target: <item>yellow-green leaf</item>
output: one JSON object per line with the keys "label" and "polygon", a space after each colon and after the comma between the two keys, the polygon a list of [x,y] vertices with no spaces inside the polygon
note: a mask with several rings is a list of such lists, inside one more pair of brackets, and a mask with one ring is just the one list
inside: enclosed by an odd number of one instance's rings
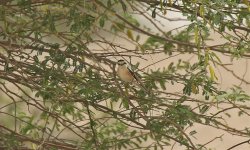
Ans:
{"label": "yellow-green leaf", "polygon": [[222,62],[218,56],[213,52],[211,52],[210,56],[211,54],[211,56],[216,58],[221,64]]}
{"label": "yellow-green leaf", "polygon": [[127,32],[127,36],[132,40],[134,40],[132,31],[128,29]]}
{"label": "yellow-green leaf", "polygon": [[199,93],[198,87],[194,84],[192,84],[191,87],[192,93],[197,94]]}
{"label": "yellow-green leaf", "polygon": [[204,5],[201,5],[199,11],[201,17],[204,17]]}
{"label": "yellow-green leaf", "polygon": [[248,11],[250,11],[250,2],[247,0],[243,0],[243,3],[248,6]]}
{"label": "yellow-green leaf", "polygon": [[124,108],[129,109],[129,103],[127,99],[122,99],[122,104]]}
{"label": "yellow-green leaf", "polygon": [[209,61],[209,55],[208,51],[205,51],[205,65],[208,65]]}
{"label": "yellow-green leaf", "polygon": [[171,7],[172,5],[172,0],[168,0],[168,1],[170,5]]}
{"label": "yellow-green leaf", "polygon": [[163,9],[163,2],[164,1],[160,0],[160,4],[161,12]]}
{"label": "yellow-green leaf", "polygon": [[214,79],[218,80],[218,79],[212,66],[210,64],[209,66],[210,76],[212,81],[216,80]]}
{"label": "yellow-green leaf", "polygon": [[136,45],[136,50],[138,47],[138,51],[139,50],[144,54],[146,51],[144,47],[141,45],[139,43],[137,47]]}

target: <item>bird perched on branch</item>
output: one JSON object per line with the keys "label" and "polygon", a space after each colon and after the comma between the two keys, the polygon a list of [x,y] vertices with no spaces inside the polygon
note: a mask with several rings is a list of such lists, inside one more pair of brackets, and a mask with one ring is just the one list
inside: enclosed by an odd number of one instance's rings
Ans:
{"label": "bird perched on branch", "polygon": [[124,61],[126,60],[118,60],[117,65],[118,63],[118,67],[117,71],[118,75],[122,80],[126,82],[139,81],[140,79],[136,73],[134,72],[128,67],[126,62]]}
{"label": "bird perched on branch", "polygon": [[141,86],[145,91],[147,91],[145,87],[143,85],[138,74],[132,71],[127,65],[126,61],[124,60],[118,60],[117,65],[118,63],[117,75],[118,73],[118,75],[121,79],[122,80],[126,82],[135,82]]}

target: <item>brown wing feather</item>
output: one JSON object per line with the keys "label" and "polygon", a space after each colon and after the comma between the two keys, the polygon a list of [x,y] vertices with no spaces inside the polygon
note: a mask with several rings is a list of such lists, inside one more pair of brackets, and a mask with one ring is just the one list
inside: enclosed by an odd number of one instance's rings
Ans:
{"label": "brown wing feather", "polygon": [[128,68],[130,74],[136,79],[138,85],[139,84],[144,90],[144,91],[150,93],[148,91],[144,86],[139,77],[139,75],[138,75],[134,72],[132,71]]}
{"label": "brown wing feather", "polygon": [[131,70],[128,68],[128,69],[130,73],[137,81],[141,79],[137,76],[139,75],[135,75],[137,74]]}

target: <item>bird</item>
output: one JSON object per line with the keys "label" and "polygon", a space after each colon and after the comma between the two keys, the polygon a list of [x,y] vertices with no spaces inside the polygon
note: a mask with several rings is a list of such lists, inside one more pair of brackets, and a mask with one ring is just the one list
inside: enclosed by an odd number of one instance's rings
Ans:
{"label": "bird", "polygon": [[121,80],[122,80],[128,83],[134,82],[144,89],[145,92],[148,92],[148,90],[146,89],[141,81],[141,79],[138,73],[133,72],[127,65],[126,61],[121,59],[117,61],[118,66],[117,73]]}
{"label": "bird", "polygon": [[118,60],[117,62],[118,66],[117,73],[121,80],[125,81],[126,82],[130,82],[137,81],[138,83],[139,79],[139,78],[137,74],[130,69],[127,65],[126,61],[121,59],[122,60]]}

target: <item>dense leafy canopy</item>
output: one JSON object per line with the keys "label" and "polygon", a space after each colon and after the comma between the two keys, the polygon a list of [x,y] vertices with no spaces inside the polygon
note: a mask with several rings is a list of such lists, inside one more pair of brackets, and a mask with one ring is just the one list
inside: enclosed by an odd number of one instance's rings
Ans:
{"label": "dense leafy canopy", "polygon": [[[207,149],[214,140],[222,137],[213,137],[202,143],[195,138],[197,125],[203,125],[209,128],[213,128],[238,137],[249,137],[249,127],[241,128],[235,128],[228,124],[224,114],[230,116],[230,110],[237,110],[239,116],[244,115],[249,116],[250,106],[246,104],[250,98],[239,86],[232,86],[228,92],[218,87],[219,78],[215,68],[222,67],[244,84],[249,85],[249,81],[233,73],[221,59],[221,57],[228,57],[232,59],[250,59],[250,1],[244,0],[116,0],[0,0],[0,88],[1,92],[0,109],[0,118],[4,118],[0,123],[0,147],[11,149],[26,147],[36,149],[42,148],[47,149],[148,149],[152,148],[159,149],[182,147],[189,149]],[[124,59],[134,64],[133,69],[142,75],[142,83],[145,88],[136,85],[124,83],[116,76],[116,61],[120,59]],[[222,42],[218,44],[209,44],[212,38],[211,34],[219,34]],[[185,21],[185,25],[166,30],[165,25]],[[182,58],[192,56],[196,61],[188,61]],[[182,15],[179,17],[168,17],[172,14]]]}

